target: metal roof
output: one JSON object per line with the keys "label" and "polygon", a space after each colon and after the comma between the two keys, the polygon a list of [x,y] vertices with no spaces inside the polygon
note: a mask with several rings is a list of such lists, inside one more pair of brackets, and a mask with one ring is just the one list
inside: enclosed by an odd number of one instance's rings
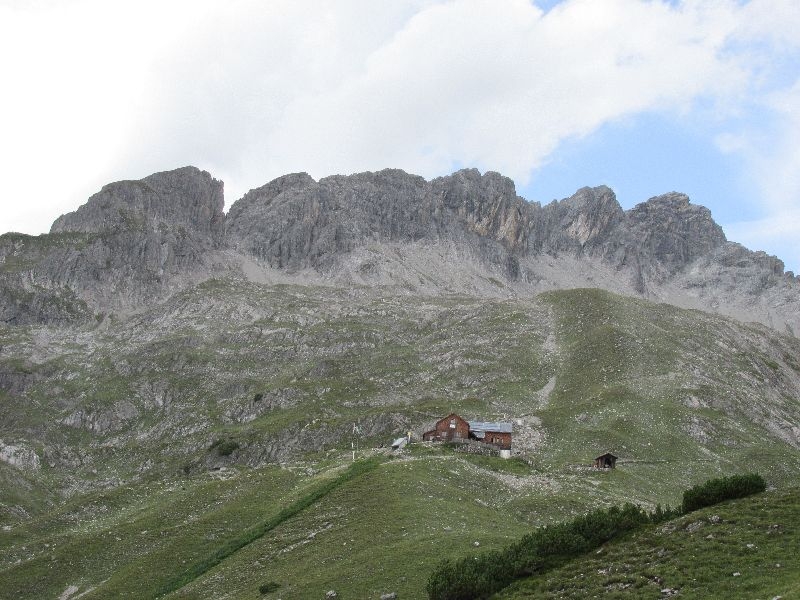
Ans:
{"label": "metal roof", "polygon": [[471,431],[497,432],[508,433],[512,433],[512,423],[506,422],[470,422],[469,425]]}

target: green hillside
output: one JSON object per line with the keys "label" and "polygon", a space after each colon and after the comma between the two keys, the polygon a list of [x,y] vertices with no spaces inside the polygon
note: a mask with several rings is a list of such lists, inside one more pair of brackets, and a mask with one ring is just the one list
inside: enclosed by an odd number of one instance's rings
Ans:
{"label": "green hillside", "polygon": [[[482,300],[465,296],[419,297],[402,291],[261,285],[226,279],[209,281],[126,318],[102,315],[90,328],[0,327],[0,377],[7,391],[0,400],[0,442],[40,461],[36,464],[0,464],[0,598],[149,598],[175,587],[182,574],[192,573],[168,598],[323,598],[333,588],[341,598],[376,598],[393,591],[401,598],[423,598],[426,577],[441,559],[502,546],[535,527],[579,514],[591,508],[633,501],[648,506],[678,503],[683,489],[717,475],[758,470],[781,494],[800,472],[800,341],[767,328],[594,290],[557,291],[526,300]],[[506,461],[416,442],[399,455],[381,447],[410,429],[417,439],[437,418],[454,411],[469,419],[504,419],[514,422],[514,459]],[[379,463],[328,489],[352,463],[351,446],[357,442],[359,461],[374,455]],[[592,458],[608,449],[620,457],[617,470],[605,472],[591,469]],[[258,587],[273,581],[282,587],[264,597]]]}
{"label": "green hillside", "polygon": [[514,600],[550,598],[592,598],[625,599],[669,597],[724,599],[782,598],[786,600],[800,598],[800,563],[796,560],[800,547],[800,489],[788,488],[704,509],[665,524],[651,527],[620,542],[607,544],[599,551],[538,576],[517,583],[495,596],[495,600]]}

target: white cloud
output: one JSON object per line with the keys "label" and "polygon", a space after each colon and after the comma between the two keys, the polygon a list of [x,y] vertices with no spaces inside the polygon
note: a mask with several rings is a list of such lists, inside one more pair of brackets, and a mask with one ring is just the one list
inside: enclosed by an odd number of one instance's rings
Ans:
{"label": "white cloud", "polygon": [[744,7],[734,37],[739,45],[738,51],[741,61],[747,64],[752,75],[742,105],[744,110],[756,116],[732,123],[730,129],[718,136],[717,143],[722,151],[735,153],[744,158],[744,175],[758,191],[761,217],[725,225],[726,234],[752,248],[763,248],[783,259],[790,268],[800,269],[800,77],[800,38],[796,35],[800,27],[800,7],[792,0],[754,0]]}
{"label": "white cloud", "polygon": [[800,79],[789,89],[774,93],[765,100],[774,113],[771,136],[759,131],[742,137],[736,150],[746,157],[749,177],[753,179],[761,192],[763,216],[759,219],[726,225],[725,229],[731,239],[735,239],[752,248],[764,248],[783,259],[790,267],[797,269],[800,261]]}
{"label": "white cloud", "polygon": [[6,185],[0,213],[0,230],[42,231],[59,214],[73,209],[107,180],[117,157],[137,142],[132,117],[150,93],[144,84],[146,74],[174,32],[181,28],[174,24],[182,7],[199,6],[198,2],[174,2],[167,8],[151,0],[133,4],[104,2],[100,0],[76,0],[71,2],[0,3],[0,69],[5,84],[0,99],[0,128],[3,138],[0,148],[0,160]]}
{"label": "white cloud", "polygon": [[[499,170],[523,183],[563,139],[587,134],[607,121],[648,109],[688,110],[698,96],[721,96],[742,86],[745,74],[719,53],[734,23],[732,6],[686,6],[678,11],[662,4],[629,0],[572,0],[545,14],[526,0],[502,3],[477,0],[424,5],[416,11],[387,11],[384,4],[352,5],[359,8],[319,14],[296,2],[282,10],[280,20],[265,14],[261,4],[239,3],[247,21],[212,21],[216,37],[225,41],[224,48],[208,45],[211,35],[205,31],[190,43],[186,61],[167,63],[159,76],[164,96],[157,104],[148,142],[142,148],[154,169],[192,151],[198,160],[229,176],[228,197],[237,197],[248,188],[288,171],[307,170],[316,176],[394,166],[429,176],[442,174],[460,163]],[[385,34],[364,39],[363,32],[375,29]],[[141,151],[124,160],[142,161]]]}
{"label": "white cloud", "polygon": [[767,253],[776,255],[786,263],[787,270],[794,270],[796,274],[800,274],[796,265],[800,264],[800,210],[796,207],[787,207],[782,210],[773,213],[765,218],[728,224],[723,227],[728,239],[734,240],[751,249],[766,249]]}
{"label": "white cloud", "polygon": [[777,92],[769,96],[768,103],[776,114],[780,129],[780,133],[774,137],[769,145],[758,157],[753,159],[758,168],[759,179],[764,189],[766,198],[774,209],[789,205],[800,209],[800,78],[790,89]]}

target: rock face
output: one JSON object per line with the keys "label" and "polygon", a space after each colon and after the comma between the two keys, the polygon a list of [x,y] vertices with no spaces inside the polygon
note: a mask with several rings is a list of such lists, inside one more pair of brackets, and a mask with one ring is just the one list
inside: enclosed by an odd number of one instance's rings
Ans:
{"label": "rock face", "polygon": [[[600,287],[761,322],[794,333],[800,326],[800,286],[792,274],[785,274],[780,260],[727,241],[723,232],[705,207],[691,204],[686,195],[673,192],[653,198],[624,212],[611,189],[604,186],[580,189],[572,197],[543,206],[520,199],[511,180],[497,173],[468,169],[430,181],[396,170],[324,178],[317,182],[306,174],[287,175],[251,192],[232,206],[228,215],[227,240],[232,247],[273,267],[291,272],[308,269],[330,276],[340,267],[368,275],[376,269],[374,260],[347,261],[362,248],[393,247],[397,253],[410,245],[452,243],[461,249],[454,254],[479,260],[485,266],[486,276],[500,274],[508,283],[532,284],[533,290],[575,286]],[[425,274],[429,280],[444,280],[443,271],[459,270],[459,265],[448,264],[438,271],[432,267]]]}
{"label": "rock face", "polygon": [[614,238],[615,234],[625,222],[625,214],[618,203],[612,190],[604,185],[596,188],[585,187],[579,190],[571,197],[559,203],[551,203],[541,210],[537,228],[532,232],[533,242],[531,246],[534,251],[555,254],[562,252],[590,256],[601,256],[611,253],[621,241]]}
{"label": "rock face", "polygon": [[338,256],[372,240],[406,241],[427,236],[430,223],[429,199],[425,198],[429,185],[422,178],[408,175],[400,171],[383,171],[351,177],[333,176],[316,182],[306,174],[288,175],[250,192],[232,206],[228,216],[228,240],[235,249],[254,255],[274,267],[293,269],[330,266]]}
{"label": "rock face", "polygon": [[791,333],[800,330],[800,285],[778,259],[729,242],[706,208],[691,204],[686,194],[663,194],[624,212],[609,187],[582,188],[569,198],[542,206],[517,196],[513,181],[497,173],[467,169],[429,181],[395,169],[315,180],[306,173],[289,174],[251,191],[232,205],[226,218],[223,212],[223,185],[205,172],[189,167],[107,185],[78,210],[57,219],[49,236],[0,235],[0,320],[9,323],[65,323],[87,320],[97,313],[139,306],[214,275],[235,274],[246,261],[279,272],[346,284],[397,285],[412,289],[424,282],[424,292],[497,293],[496,284],[507,294],[531,294],[548,288],[597,287],[758,321]]}
{"label": "rock face", "polygon": [[618,268],[631,266],[640,280],[644,273],[667,277],[726,242],[724,234],[705,208],[690,204],[687,196],[674,193],[654,198],[625,213],[608,187],[584,188],[568,199],[542,207],[517,196],[513,182],[500,174],[469,169],[430,181],[395,170],[325,178],[316,183],[308,174],[287,175],[251,192],[232,206],[228,216],[228,239],[234,248],[262,259],[274,267],[292,269],[329,267],[340,255],[372,242],[405,242],[454,240],[474,246],[499,244],[504,252],[519,257],[533,257],[542,254],[600,258]]}
{"label": "rock face", "polygon": [[714,222],[708,209],[690,204],[687,195],[672,193],[651,199],[635,207],[626,214],[626,227],[621,236],[626,239],[625,252],[620,261],[620,265],[630,264],[635,268],[637,291],[646,292],[648,279],[654,279],[660,283],[703,256],[707,255],[726,242],[722,228]]}
{"label": "rock face", "polygon": [[223,183],[214,179],[207,173],[192,167],[185,167],[173,171],[157,173],[138,181],[124,181],[108,184],[76,211],[61,216],[52,224],[51,233],[73,232],[94,233],[126,233],[132,230],[166,229],[181,230],[197,239],[206,241],[209,246],[218,246],[222,243],[224,234]]}
{"label": "rock face", "polygon": [[79,209],[55,220],[50,234],[36,237],[13,234],[0,237],[0,320],[20,324],[39,322],[55,324],[89,319],[94,312],[135,306],[174,291],[172,284],[184,280],[198,270],[210,269],[214,252],[224,245],[223,184],[192,166],[169,172],[154,174],[140,181],[125,181],[107,185]]}

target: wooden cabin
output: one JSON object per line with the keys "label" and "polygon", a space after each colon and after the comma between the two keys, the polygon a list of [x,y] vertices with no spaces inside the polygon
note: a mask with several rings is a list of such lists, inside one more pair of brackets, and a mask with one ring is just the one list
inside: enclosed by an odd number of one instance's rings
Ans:
{"label": "wooden cabin", "polygon": [[469,439],[469,423],[455,413],[452,413],[436,422],[434,429],[428,431],[423,434],[423,441],[459,441]]}
{"label": "wooden cabin", "polygon": [[594,463],[594,467],[600,469],[611,469],[615,468],[616,462],[618,457],[608,452],[595,458]]}

